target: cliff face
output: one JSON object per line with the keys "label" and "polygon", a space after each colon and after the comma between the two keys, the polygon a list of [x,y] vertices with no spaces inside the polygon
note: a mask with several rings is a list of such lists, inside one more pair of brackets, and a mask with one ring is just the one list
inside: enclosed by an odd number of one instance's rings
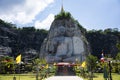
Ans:
{"label": "cliff face", "polygon": [[26,51],[26,50],[31,49],[36,50],[36,51],[38,55],[39,51],[41,44],[46,36],[47,35],[47,31],[43,30],[37,30],[33,27],[29,27],[17,28],[13,24],[4,22],[5,21],[0,20],[0,55],[4,55],[3,54],[7,55],[14,56],[16,57],[18,53],[19,54],[20,53],[24,55]]}
{"label": "cliff face", "polygon": [[41,47],[40,58],[44,57],[46,58],[48,62],[62,62],[60,61],[69,62],[75,62],[76,60],[80,61],[84,61],[86,59],[86,55],[90,54],[89,53],[89,45],[85,37],[81,32],[81,31],[78,27],[78,26],[74,20],[70,18],[68,19],[64,18],[66,19],[55,19],[52,24],[47,37],[44,41]]}

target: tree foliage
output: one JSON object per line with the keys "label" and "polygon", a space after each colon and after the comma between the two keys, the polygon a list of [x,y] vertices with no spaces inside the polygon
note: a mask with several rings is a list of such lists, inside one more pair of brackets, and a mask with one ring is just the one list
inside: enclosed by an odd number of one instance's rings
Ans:
{"label": "tree foliage", "polygon": [[96,67],[97,63],[96,65],[97,59],[97,57],[92,55],[88,55],[86,60],[87,62],[87,66],[89,71],[94,71]]}
{"label": "tree foliage", "polygon": [[119,52],[116,57],[117,58],[115,59],[120,61],[120,52]]}
{"label": "tree foliage", "polygon": [[59,14],[55,15],[55,19],[61,19],[59,20],[64,19],[68,19],[72,18],[71,14],[69,12],[61,11]]}
{"label": "tree foliage", "polygon": [[89,74],[90,78],[89,76],[90,80],[93,80],[93,73],[95,69],[97,64],[96,65],[97,59],[97,57],[92,55],[88,55],[86,60],[87,62],[87,66]]}
{"label": "tree foliage", "polygon": [[120,51],[120,43],[119,41],[116,45],[117,46],[119,53]]}
{"label": "tree foliage", "polygon": [[47,35],[47,33],[48,31],[41,29],[35,29],[33,26],[29,27],[18,28],[14,25],[13,27],[13,24],[5,22],[6,21],[0,20],[0,44],[3,46],[11,47],[12,49],[12,54],[11,52],[10,56],[14,56],[18,55],[15,53],[23,53],[24,51],[25,50],[30,48],[33,49],[37,50],[39,52],[40,47],[44,39]]}
{"label": "tree foliage", "polygon": [[1,57],[0,60],[0,73],[4,74],[7,73],[13,73],[14,69],[14,62],[13,58],[12,58],[8,56],[3,56],[5,57]]}
{"label": "tree foliage", "polygon": [[93,55],[98,57],[99,58],[100,58],[102,51],[103,51],[106,57],[114,57],[115,59],[115,55],[116,56],[118,52],[118,47],[117,49],[116,45],[120,40],[120,35],[119,37],[120,32],[115,29],[105,29],[107,30],[102,31],[104,30],[95,30],[87,31],[87,32],[86,36],[89,43],[90,43],[91,49],[92,52],[91,52]]}

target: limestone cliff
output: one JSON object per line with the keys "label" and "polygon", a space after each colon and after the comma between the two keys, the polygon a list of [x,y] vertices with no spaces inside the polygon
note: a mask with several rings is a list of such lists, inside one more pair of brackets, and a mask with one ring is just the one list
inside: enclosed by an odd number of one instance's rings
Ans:
{"label": "limestone cliff", "polygon": [[85,37],[81,32],[81,31],[78,27],[78,26],[75,21],[71,18],[58,18],[60,19],[55,19],[51,25],[47,38],[45,39],[41,47],[40,54],[40,58],[46,58],[48,62],[62,62],[60,61],[69,62],[75,62],[76,60],[80,61],[84,61],[86,57],[89,53],[89,48],[88,43]]}

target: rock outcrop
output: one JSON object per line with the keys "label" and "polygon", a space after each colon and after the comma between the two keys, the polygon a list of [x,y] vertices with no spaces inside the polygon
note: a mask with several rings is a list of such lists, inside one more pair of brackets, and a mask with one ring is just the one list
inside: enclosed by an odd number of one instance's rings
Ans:
{"label": "rock outcrop", "polygon": [[[22,53],[22,58],[23,58],[25,54],[25,58],[26,56],[26,50],[31,49],[33,49],[29,51],[29,52],[34,54],[36,50],[37,54],[35,54],[38,58],[38,55],[39,49],[44,39],[47,35],[47,31],[42,29],[36,29],[33,27],[28,27],[16,28],[18,27],[14,25],[16,24],[9,23],[4,21],[0,19],[0,56],[8,56],[15,57],[20,53]],[[30,56],[29,54],[28,57]],[[33,55],[32,58],[34,57]]]}
{"label": "rock outcrop", "polygon": [[46,59],[48,63],[53,62],[62,62],[60,61],[67,62],[75,62],[76,60],[80,61],[84,61],[86,59],[86,55],[90,54],[89,53],[89,48],[88,43],[85,37],[81,32],[81,31],[78,26],[74,20],[70,18],[68,19],[64,18],[66,19],[55,19],[52,24],[51,26],[47,37],[44,41],[41,47],[40,54],[40,58],[46,58]]}
{"label": "rock outcrop", "polygon": [[13,50],[9,47],[5,47],[0,45],[0,56],[5,56],[9,55],[12,51]]}

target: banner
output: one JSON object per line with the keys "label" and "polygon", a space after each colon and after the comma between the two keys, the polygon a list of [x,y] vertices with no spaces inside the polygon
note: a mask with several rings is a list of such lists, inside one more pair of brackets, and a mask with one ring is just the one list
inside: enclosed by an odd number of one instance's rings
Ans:
{"label": "banner", "polygon": [[17,64],[21,62],[21,54],[16,57],[16,62]]}

